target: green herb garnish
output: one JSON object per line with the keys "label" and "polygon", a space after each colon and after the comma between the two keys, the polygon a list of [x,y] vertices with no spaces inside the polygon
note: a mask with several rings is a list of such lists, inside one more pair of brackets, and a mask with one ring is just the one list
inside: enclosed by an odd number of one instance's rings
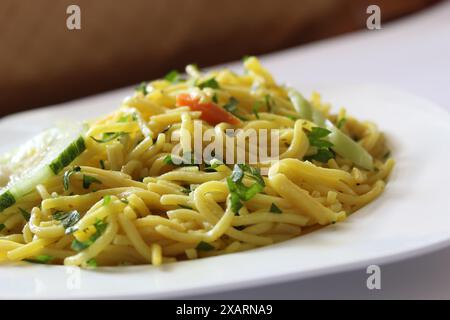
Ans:
{"label": "green herb garnish", "polygon": [[135,89],[135,91],[140,92],[141,92],[145,95],[149,94],[148,93],[147,88],[148,83],[147,82],[143,82],[139,84]]}
{"label": "green herb garnish", "polygon": [[336,125],[338,129],[341,129],[344,125],[346,123],[347,119],[345,117],[343,118],[342,118],[338,121],[337,125]]}
{"label": "green herb garnish", "polygon": [[197,87],[199,87],[201,89],[207,88],[218,89],[220,88],[218,82],[214,79],[216,78],[211,78],[209,79],[204,81],[198,84]]}
{"label": "green herb garnish", "polygon": [[272,112],[272,100],[270,95],[268,94],[264,96],[264,98],[266,106],[268,112]]}
{"label": "green herb garnish", "polygon": [[83,188],[88,190],[92,183],[102,184],[102,182],[96,178],[91,176],[85,175],[83,175]]}
{"label": "green herb garnish", "polygon": [[96,268],[97,266],[97,262],[95,258],[92,258],[87,261],[86,262],[86,266],[90,268]]}
{"label": "green herb garnish", "polygon": [[200,241],[196,248],[197,250],[202,251],[210,251],[215,249],[216,248],[212,245],[206,242],[202,241]]}
{"label": "green herb garnish", "polygon": [[334,158],[334,153],[330,148],[334,145],[327,140],[323,140],[332,132],[324,128],[317,127],[313,127],[310,133],[307,135],[309,140],[310,146],[316,147],[317,151],[315,154],[308,156],[303,159],[308,160],[315,160],[321,162],[326,163],[329,159]]}
{"label": "green herb garnish", "polygon": [[78,166],[77,166],[72,169],[65,172],[63,178],[63,182],[64,190],[69,190],[70,183],[70,179],[71,175],[77,172],[80,172],[81,170],[82,169]]}
{"label": "green herb garnish", "polygon": [[6,225],[5,227],[5,224],[1,223],[0,226],[0,233],[4,228],[5,230]]}
{"label": "green herb garnish", "polygon": [[237,107],[240,101],[235,98],[236,97],[231,97],[228,102],[223,107],[224,109],[232,114],[236,117],[243,121],[247,121],[248,119],[238,114]]}
{"label": "green herb garnish", "polygon": [[181,81],[181,76],[177,70],[173,70],[166,74],[164,78],[164,79],[172,83],[177,83]]}
{"label": "green herb garnish", "polygon": [[[259,168],[254,168],[244,164],[236,164],[230,177],[227,178],[227,185],[230,192],[230,196],[231,206],[234,213],[237,214],[242,206],[243,206],[242,201],[247,201],[254,197],[257,194],[263,191],[265,184],[264,180],[261,175]],[[250,178],[256,182],[248,187],[243,182],[244,177]]]}
{"label": "green herb garnish", "polygon": [[96,231],[89,239],[89,240],[82,242],[75,239],[73,241],[71,245],[71,248],[76,251],[81,251],[87,248],[91,245],[103,234],[107,227],[107,223],[101,220],[98,220],[94,225],[95,229],[96,227]]}
{"label": "green herb garnish", "polygon": [[74,211],[64,212],[57,212],[53,214],[53,218],[58,221],[60,221],[61,225],[66,229],[66,234],[70,234],[76,230],[72,227],[81,219],[81,217],[80,213],[76,210],[72,210]]}
{"label": "green herb garnish", "polygon": [[34,257],[31,259],[25,259],[25,261],[32,263],[43,264],[47,264],[53,260],[54,258],[53,256],[47,255],[39,255],[35,257]]}
{"label": "green herb garnish", "polygon": [[279,214],[282,213],[282,210],[278,207],[274,204],[276,203],[272,203],[270,208],[270,212],[273,213]]}
{"label": "green herb garnish", "polygon": [[256,117],[257,119],[261,118],[259,116],[259,110],[261,106],[261,103],[258,101],[257,101],[253,104],[252,111],[253,113]]}

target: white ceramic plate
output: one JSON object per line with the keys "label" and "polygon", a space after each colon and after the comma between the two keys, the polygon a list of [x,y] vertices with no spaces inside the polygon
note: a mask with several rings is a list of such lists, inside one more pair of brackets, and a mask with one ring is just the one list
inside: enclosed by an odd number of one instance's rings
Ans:
{"label": "white ceramic plate", "polygon": [[[346,86],[331,88],[320,88],[324,99],[333,103],[335,110],[344,104],[350,113],[360,119],[372,119],[386,133],[397,163],[385,192],[375,201],[351,216],[347,221],[283,243],[241,253],[192,261],[181,262],[156,268],[150,266],[97,269],[92,271],[56,266],[32,265],[0,265],[0,298],[165,298],[195,295],[292,280],[348,270],[369,265],[390,262],[418,255],[450,244],[449,175],[448,165],[450,161],[450,118],[449,113],[419,98],[385,88],[370,86]],[[5,118],[0,121],[1,152],[62,119],[72,119],[81,120],[114,110],[125,94],[131,93],[130,89],[125,89],[59,106],[20,114]]]}

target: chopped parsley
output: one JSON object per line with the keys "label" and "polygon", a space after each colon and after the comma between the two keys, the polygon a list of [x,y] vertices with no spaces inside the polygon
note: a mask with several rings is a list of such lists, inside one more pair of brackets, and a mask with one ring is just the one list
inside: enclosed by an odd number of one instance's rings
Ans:
{"label": "chopped parsley", "polygon": [[191,190],[189,187],[185,187],[187,188],[183,188],[181,191],[186,194],[190,194]]}
{"label": "chopped parsley", "polygon": [[90,268],[96,268],[97,266],[97,262],[95,258],[92,258],[87,261],[86,262],[86,266]]}
{"label": "chopped parsley", "polygon": [[173,70],[171,71],[165,75],[164,79],[172,83],[177,83],[181,81],[182,80],[181,76],[177,70]]}
{"label": "chopped parsley", "polygon": [[149,94],[148,93],[147,88],[148,83],[147,82],[143,82],[139,84],[135,89],[135,91],[140,92],[141,92],[145,95]]}
{"label": "chopped parsley", "polygon": [[271,96],[268,94],[267,93],[264,97],[265,102],[266,106],[268,112],[272,112],[272,105],[273,105]]}
{"label": "chopped parsley", "polygon": [[314,160],[325,163],[330,159],[335,157],[334,152],[330,149],[333,145],[332,143],[323,139],[326,137],[332,132],[324,128],[317,127],[313,127],[310,133],[307,135],[309,140],[310,146],[318,148],[315,154],[305,157],[305,160]]}
{"label": "chopped parsley", "polygon": [[95,229],[96,227],[96,231],[89,239],[89,240],[82,242],[76,239],[74,239],[71,245],[71,248],[76,251],[81,251],[87,248],[91,245],[103,234],[107,227],[107,223],[101,220],[98,220],[94,225]]}
{"label": "chopped parsley", "polygon": [[74,232],[75,231],[74,226],[81,218],[81,217],[80,213],[76,210],[72,210],[74,211],[64,212],[57,212],[53,214],[53,218],[58,221],[60,221],[61,225],[66,229],[66,234],[70,234]]}
{"label": "chopped parsley", "polygon": [[282,210],[278,207],[274,204],[276,203],[272,203],[270,208],[270,212],[273,213],[278,214],[282,213]]}
{"label": "chopped parsley", "polygon": [[236,117],[243,121],[247,121],[248,119],[238,114],[237,109],[238,103],[239,105],[239,99],[238,101],[235,97],[231,97],[227,103],[223,106],[224,109],[232,114]]}
{"label": "chopped parsley", "polygon": [[199,89],[210,88],[215,89],[219,89],[220,87],[218,83],[215,79],[216,78],[211,78],[209,79],[204,81],[198,84],[197,87],[201,88]]}
{"label": "chopped parsley", "polygon": [[[263,191],[265,184],[264,180],[261,175],[259,168],[254,168],[244,164],[236,164],[230,177],[227,178],[227,184],[230,194],[231,208],[236,215],[243,206],[242,201],[247,201],[254,197],[257,194]],[[244,177],[250,178],[255,181],[252,185],[246,186],[243,182]]]}
{"label": "chopped parsley", "polygon": [[217,105],[218,101],[218,97],[216,93],[214,93],[212,97],[212,102],[216,103]]}
{"label": "chopped parsley", "polygon": [[197,250],[202,251],[210,251],[215,249],[216,248],[212,245],[206,242],[202,241],[200,241],[196,248]]}
{"label": "chopped parsley", "polygon": [[347,120],[344,116],[343,118],[342,118],[338,121],[337,125],[336,125],[338,129],[341,129],[345,124]]}
{"label": "chopped parsley", "polygon": [[261,107],[261,103],[258,101],[257,101],[253,104],[252,110],[253,114],[256,116],[257,119],[261,118],[259,116],[259,110]]}
{"label": "chopped parsley", "polygon": [[47,264],[51,262],[54,258],[53,256],[47,255],[39,255],[31,259],[25,259],[25,261],[33,263],[43,264]]}
{"label": "chopped parsley", "polygon": [[78,166],[77,166],[72,169],[65,172],[63,178],[63,182],[64,190],[69,190],[70,183],[70,179],[71,175],[77,172],[80,172],[81,170],[82,169]]}
{"label": "chopped parsley", "polygon": [[100,184],[102,184],[102,182],[96,178],[91,176],[85,175],[83,175],[83,188],[85,189],[89,189],[91,185],[91,184],[95,183]]}

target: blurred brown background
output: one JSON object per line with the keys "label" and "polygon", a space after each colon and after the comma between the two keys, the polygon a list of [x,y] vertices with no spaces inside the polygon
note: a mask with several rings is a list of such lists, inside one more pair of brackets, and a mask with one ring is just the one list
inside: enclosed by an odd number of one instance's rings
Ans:
{"label": "blurred brown background", "polygon": [[[325,38],[366,27],[366,7],[371,4],[379,4],[383,23],[423,9],[440,1],[436,0],[255,0],[236,1],[194,0],[137,0],[117,1],[95,0],[37,0],[33,1],[17,0],[1,0],[0,5],[0,116],[23,110],[64,101],[162,76],[169,70],[182,67],[188,63],[198,63],[201,67],[237,59],[249,54],[260,54]],[[81,9],[81,30],[67,30],[66,25],[66,10],[69,4],[78,4]]]}

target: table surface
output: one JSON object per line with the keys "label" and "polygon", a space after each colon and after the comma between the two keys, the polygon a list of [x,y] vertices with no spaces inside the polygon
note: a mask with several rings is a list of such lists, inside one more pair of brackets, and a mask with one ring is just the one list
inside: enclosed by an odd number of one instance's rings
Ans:
{"label": "table surface", "polygon": [[[308,87],[314,87],[314,84],[340,84],[373,83],[386,85],[424,97],[450,111],[450,0],[424,11],[392,23],[383,24],[381,30],[367,30],[287,50],[262,57],[263,63],[276,74],[282,74],[289,79],[300,79]],[[194,297],[200,299],[386,299],[450,299],[450,247],[426,255],[387,265],[381,265],[381,290],[369,290],[366,285],[367,275],[365,268],[352,271],[298,281],[248,289]],[[444,208],[450,213],[450,207]]]}

